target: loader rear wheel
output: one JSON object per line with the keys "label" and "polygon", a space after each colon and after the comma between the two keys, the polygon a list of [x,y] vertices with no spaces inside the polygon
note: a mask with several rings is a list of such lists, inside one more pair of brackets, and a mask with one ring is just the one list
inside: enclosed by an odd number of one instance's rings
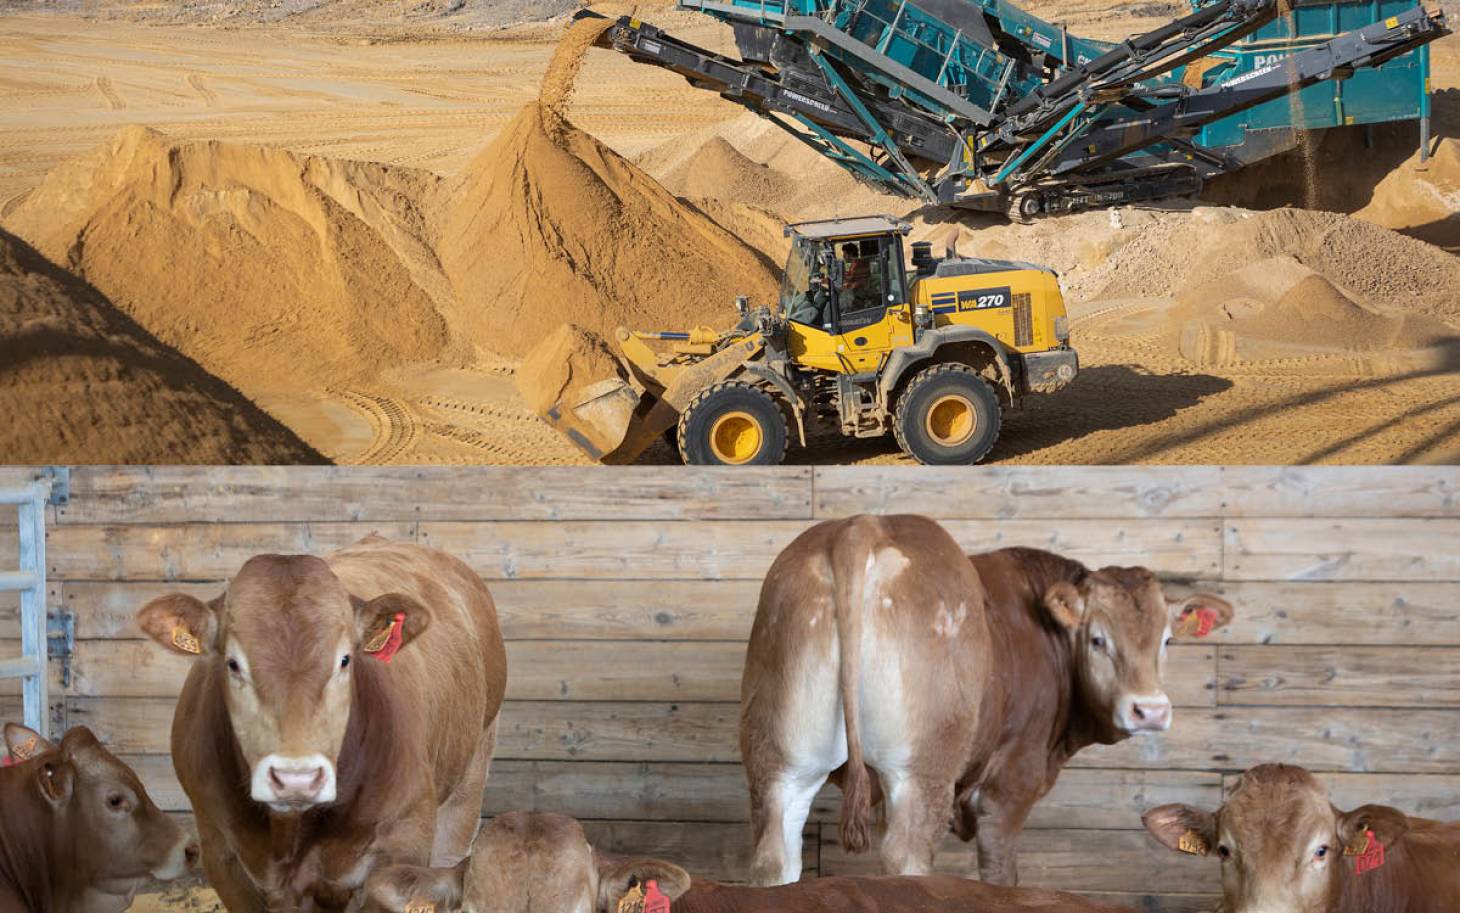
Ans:
{"label": "loader rear wheel", "polygon": [[911,380],[899,400],[895,417],[896,439],[905,452],[921,463],[932,465],[971,465],[984,458],[997,440],[1001,419],[1000,405],[993,387],[965,364],[940,364],[923,370]]}
{"label": "loader rear wheel", "polygon": [[678,430],[679,449],[684,463],[692,465],[777,465],[782,461],[787,447],[788,429],[784,413],[770,394],[753,385],[732,381],[711,386],[694,398],[681,415]]}

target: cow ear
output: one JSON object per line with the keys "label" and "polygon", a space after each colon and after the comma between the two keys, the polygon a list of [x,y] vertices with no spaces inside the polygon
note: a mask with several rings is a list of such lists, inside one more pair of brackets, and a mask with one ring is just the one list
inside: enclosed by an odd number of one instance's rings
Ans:
{"label": "cow ear", "polygon": [[75,771],[71,764],[57,758],[41,762],[35,775],[40,794],[54,807],[62,807],[70,801],[74,785]]}
{"label": "cow ear", "polygon": [[368,908],[389,913],[452,913],[460,909],[464,891],[464,877],[470,855],[454,868],[435,868],[404,864],[390,865],[372,872],[365,884],[365,893],[369,903]]}
{"label": "cow ear", "polygon": [[642,886],[653,880],[659,890],[673,902],[688,891],[691,885],[691,877],[683,868],[665,861],[638,857],[628,858],[596,855],[599,880],[597,913],[616,913],[621,900],[635,885]]}
{"label": "cow ear", "polygon": [[1205,637],[1213,631],[1229,624],[1234,616],[1234,607],[1227,601],[1210,593],[1196,593],[1176,604],[1172,610],[1171,621],[1173,633],[1180,636]]}
{"label": "cow ear", "polygon": [[218,612],[224,598],[220,596],[208,604],[190,595],[174,593],[162,596],[148,602],[137,612],[136,619],[139,626],[148,636],[168,650],[186,656],[199,656],[210,655],[216,651],[219,628]]}
{"label": "cow ear", "polygon": [[1372,831],[1375,837],[1387,850],[1410,829],[1408,816],[1395,808],[1377,805],[1366,805],[1346,813],[1340,814],[1338,822],[1338,835],[1347,855],[1360,855],[1367,849],[1367,834]]}
{"label": "cow ear", "polygon": [[431,612],[412,597],[397,593],[388,593],[367,601],[352,596],[362,651],[388,661],[399,650],[421,635],[431,624]]}
{"label": "cow ear", "polygon": [[20,724],[6,723],[3,729],[4,740],[10,763],[23,763],[55,747],[37,732]]}
{"label": "cow ear", "polygon": [[1077,588],[1067,581],[1058,581],[1050,586],[1046,591],[1043,598],[1044,607],[1053,619],[1063,627],[1071,629],[1078,627],[1084,614],[1085,608],[1084,600]]}
{"label": "cow ear", "polygon": [[1213,814],[1191,806],[1179,804],[1168,804],[1149,810],[1141,817],[1146,828],[1160,843],[1170,849],[1195,855],[1207,856],[1216,842],[1216,822]]}

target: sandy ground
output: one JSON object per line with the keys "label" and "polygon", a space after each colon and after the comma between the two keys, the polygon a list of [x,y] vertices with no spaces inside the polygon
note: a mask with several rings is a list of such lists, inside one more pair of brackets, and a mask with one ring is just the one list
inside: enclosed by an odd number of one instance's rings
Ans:
{"label": "sandy ground", "polygon": [[[562,22],[498,30],[417,30],[409,23],[337,28],[316,13],[247,28],[198,16],[162,19],[109,10],[108,16],[17,14],[0,21],[0,221],[58,164],[110,140],[124,125],[143,124],[176,138],[260,143],[314,155],[411,166],[446,176],[457,174],[533,98]],[[1072,388],[1009,416],[993,462],[1381,462],[1460,459],[1460,403],[1448,349],[1376,359],[1337,352],[1247,364],[1194,365],[1163,342],[1153,320],[1171,300],[1110,300],[1091,288],[1069,300],[1084,373]],[[342,388],[254,391],[252,398],[326,456],[344,463],[578,463],[584,458],[526,410],[513,390],[510,361],[483,356],[468,364],[423,363],[396,366],[367,382]],[[574,124],[671,185],[684,151],[717,136],[787,175],[811,169],[827,187],[842,188],[830,167],[755,138],[737,108],[674,77],[604,51],[591,51],[569,111]],[[1097,36],[1113,37],[1169,18],[1168,5],[1057,1],[1034,8]],[[822,445],[788,455],[791,462],[902,461],[888,441]],[[695,43],[724,48],[727,36],[702,17],[655,9],[654,20]],[[785,216],[895,205],[849,186]],[[722,200],[699,204],[728,228],[773,246],[775,233]],[[1454,102],[1460,65],[1453,37],[1436,48],[1436,84]],[[983,235],[975,221],[962,242],[964,253],[978,253]],[[674,459],[666,447],[645,455],[651,463]]]}

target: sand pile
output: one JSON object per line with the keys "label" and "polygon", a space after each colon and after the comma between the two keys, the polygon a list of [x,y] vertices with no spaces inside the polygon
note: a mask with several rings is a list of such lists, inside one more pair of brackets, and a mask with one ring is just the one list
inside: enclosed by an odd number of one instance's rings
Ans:
{"label": "sand pile", "polygon": [[394,365],[417,361],[466,359],[470,349],[450,332],[431,293],[446,294],[447,286],[423,240],[425,222],[413,203],[436,182],[430,175],[358,163],[338,162],[250,145],[176,142],[144,128],[127,128],[109,145],[55,169],[7,221],[7,227],[31,241],[42,253],[83,276],[155,335],[245,392],[345,385]]}
{"label": "sand pile", "polygon": [[45,260],[33,248],[8,233],[0,232],[0,413],[7,417],[0,430],[0,451],[8,463],[318,463],[323,457],[229,386],[147,334],[94,289]]}
{"label": "sand pile", "polygon": [[1299,355],[1332,352],[1370,353],[1411,350],[1438,344],[1457,336],[1456,331],[1436,319],[1415,314],[1376,311],[1355,302],[1325,278],[1288,255],[1266,259],[1185,290],[1167,315],[1182,356],[1201,364],[1260,361]]}
{"label": "sand pile", "polygon": [[1253,214],[1240,210],[1199,209],[1184,218],[1160,220],[1120,247],[1113,255],[1083,278],[1086,285],[1103,289],[1094,298],[1150,297],[1154,291],[1170,289],[1177,298],[1202,284],[1244,269],[1257,261],[1287,255],[1326,279],[1351,299],[1373,309],[1428,315],[1452,324],[1460,323],[1460,259],[1433,246],[1347,215],[1286,209]]}
{"label": "sand pile", "polygon": [[678,195],[696,198],[726,198],[761,208],[774,209],[792,199],[799,190],[797,183],[791,176],[751,160],[721,136],[709,140],[688,159],[681,163],[664,178],[663,183]]}
{"label": "sand pile", "polygon": [[645,329],[729,324],[734,318],[733,299],[740,293],[761,301],[771,300],[777,286],[774,270],[752,249],[693,207],[683,204],[646,173],[567,121],[562,115],[582,55],[603,25],[587,20],[571,28],[545,77],[541,103],[527,106],[465,170],[441,188],[439,254],[458,303],[452,314],[457,326],[478,343],[506,355],[521,355],[563,323],[573,323],[607,336],[619,325]]}

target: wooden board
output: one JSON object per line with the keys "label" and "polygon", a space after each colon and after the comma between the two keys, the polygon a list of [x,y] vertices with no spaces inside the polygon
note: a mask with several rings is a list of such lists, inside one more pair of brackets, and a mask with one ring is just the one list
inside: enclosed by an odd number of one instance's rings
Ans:
{"label": "wooden board", "polygon": [[1219,593],[1234,604],[1234,622],[1211,635],[1214,642],[1237,644],[1339,644],[1460,646],[1460,584],[1440,582],[1241,582],[1199,581],[1187,586],[1167,586],[1168,593],[1182,595],[1196,588]]}
{"label": "wooden board", "polygon": [[966,468],[935,467],[828,466],[816,470],[815,517],[833,518],[862,513],[919,513],[939,519],[1121,519],[1155,517],[1216,517],[1222,514],[1223,492],[1218,467],[1185,467],[1174,472],[1168,467],[1110,466],[1064,467],[1056,474],[1037,466],[987,466],[970,473]]}
{"label": "wooden board", "polygon": [[1460,517],[1460,467],[1422,466],[1334,466],[1312,467],[1228,466],[1221,469],[1222,516],[1231,517]]}
{"label": "wooden board", "polygon": [[60,524],[141,524],[275,522],[411,522],[423,516],[450,520],[687,519],[782,519],[811,517],[810,467],[745,468],[741,469],[689,468],[668,472],[656,467],[502,467],[491,470],[487,483],[480,469],[461,467],[83,467],[74,473],[71,503],[59,509]]}
{"label": "wooden board", "polygon": [[1219,653],[1220,703],[1231,706],[1252,705],[1374,707],[1460,707],[1460,648],[1446,647],[1340,646],[1245,646],[1223,647]]}
{"label": "wooden board", "polygon": [[[801,521],[776,521],[751,524],[708,520],[681,527],[673,523],[617,523],[601,521],[546,523],[463,523],[423,521],[419,528],[420,541],[462,556],[484,579],[761,579],[776,555],[809,525]],[[969,553],[1020,544],[1054,550],[1091,564],[1142,564],[1163,573],[1194,577],[1209,576],[1219,571],[1221,546],[1218,524],[1209,521],[1157,520],[1125,523],[1091,520],[1053,521],[953,521],[943,524]]]}
{"label": "wooden board", "polygon": [[1460,549],[1437,547],[1460,540],[1460,518],[1430,519],[1387,518],[1300,520],[1263,518],[1230,520],[1225,525],[1225,578],[1234,580],[1422,581],[1460,581]]}

